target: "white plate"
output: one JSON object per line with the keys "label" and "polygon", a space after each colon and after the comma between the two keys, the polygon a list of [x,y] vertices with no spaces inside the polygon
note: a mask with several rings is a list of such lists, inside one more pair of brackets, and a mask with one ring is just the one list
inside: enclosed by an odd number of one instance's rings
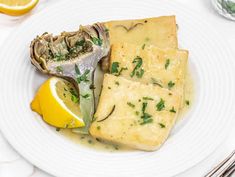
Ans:
{"label": "white plate", "polygon": [[[82,1],[78,0],[70,3],[65,2],[54,6],[29,19],[10,35],[1,49],[0,58],[1,101],[0,106],[1,117],[0,122],[1,129],[7,139],[18,152],[35,165],[53,175],[70,177],[81,176],[91,177],[134,176],[143,177],[172,176],[189,168],[208,156],[221,142],[225,137],[234,116],[235,94],[234,71],[234,60],[225,43],[208,23],[203,21],[206,17],[202,16],[198,17],[199,14],[170,1],[165,2],[152,0],[147,1],[125,0],[97,0]],[[94,22],[118,19],[127,19],[167,15],[176,14],[179,27],[179,44],[190,51],[190,64],[195,82],[196,97],[191,110],[183,122],[176,127],[165,144],[158,152],[144,152],[138,151],[113,153],[96,151],[76,144],[66,139],[47,125],[30,110],[29,105],[37,88],[46,77],[40,75],[30,63],[29,56],[29,43],[37,34],[41,34],[45,31],[56,33],[66,30],[78,29],[79,24],[90,24]]]}

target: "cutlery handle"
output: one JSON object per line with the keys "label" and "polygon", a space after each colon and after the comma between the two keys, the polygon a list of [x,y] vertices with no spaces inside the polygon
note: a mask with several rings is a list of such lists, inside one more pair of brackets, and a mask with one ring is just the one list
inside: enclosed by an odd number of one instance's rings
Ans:
{"label": "cutlery handle", "polygon": [[231,177],[231,176],[235,171],[235,163],[233,163],[229,169],[225,171],[224,175],[222,176],[225,177]]}
{"label": "cutlery handle", "polygon": [[207,174],[206,173],[205,177],[218,177],[223,176],[223,175],[226,171],[230,169],[231,166],[231,171],[233,170],[232,166],[234,165],[235,161],[235,151],[233,151],[229,156],[213,169]]}

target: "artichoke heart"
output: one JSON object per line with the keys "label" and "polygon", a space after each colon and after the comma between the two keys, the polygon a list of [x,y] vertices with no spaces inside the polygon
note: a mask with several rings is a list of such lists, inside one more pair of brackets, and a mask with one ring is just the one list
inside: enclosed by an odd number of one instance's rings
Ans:
{"label": "artichoke heart", "polygon": [[76,132],[88,134],[88,130],[94,114],[95,109],[94,86],[94,72],[96,68],[99,61],[108,55],[110,49],[109,38],[108,33],[103,24],[99,23],[92,24],[94,25],[80,26],[80,30],[73,32],[62,32],[61,35],[53,36],[52,34],[46,33],[40,36],[38,36],[31,42],[30,51],[31,63],[41,72],[46,74],[53,75],[65,78],[71,80],[75,85],[79,94],[80,107],[84,123],[85,121],[85,126],[81,128],[74,130]]}

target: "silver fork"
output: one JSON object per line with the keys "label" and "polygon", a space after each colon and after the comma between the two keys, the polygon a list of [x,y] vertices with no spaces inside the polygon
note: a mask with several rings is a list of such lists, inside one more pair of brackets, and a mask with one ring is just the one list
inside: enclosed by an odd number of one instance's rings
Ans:
{"label": "silver fork", "polygon": [[207,174],[206,173],[205,177],[230,177],[235,171],[235,149],[229,156],[218,165],[214,168]]}

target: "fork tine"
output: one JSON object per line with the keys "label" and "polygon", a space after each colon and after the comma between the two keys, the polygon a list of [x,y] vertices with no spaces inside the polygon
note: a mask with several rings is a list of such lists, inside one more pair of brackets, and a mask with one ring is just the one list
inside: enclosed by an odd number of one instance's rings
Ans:
{"label": "fork tine", "polygon": [[235,163],[233,163],[228,170],[227,169],[223,175],[223,177],[231,177],[231,176],[235,171]]}
{"label": "fork tine", "polygon": [[218,165],[214,168],[207,174],[203,177],[213,177],[215,174],[215,176],[219,176],[223,174],[231,165],[232,164],[235,162],[235,149],[229,156]]}

